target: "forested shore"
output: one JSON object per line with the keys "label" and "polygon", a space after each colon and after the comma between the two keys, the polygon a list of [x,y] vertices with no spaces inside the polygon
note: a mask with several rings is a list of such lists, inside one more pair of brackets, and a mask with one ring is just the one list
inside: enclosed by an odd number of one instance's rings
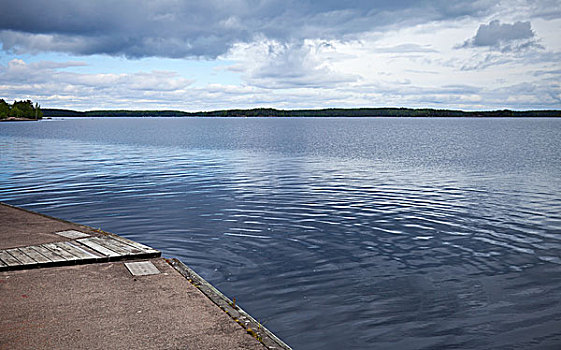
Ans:
{"label": "forested shore", "polygon": [[106,110],[76,111],[64,109],[46,109],[42,110],[45,117],[561,117],[561,110],[538,110],[518,111],[506,110],[484,111],[470,111],[439,109],[382,108],[348,108],[288,110],[264,108],[248,109],[234,109],[199,112],[189,112],[173,110]]}
{"label": "forested shore", "polygon": [[37,120],[42,118],[43,114],[38,103],[34,103],[30,100],[15,101],[11,104],[7,103],[4,99],[0,99],[0,120]]}

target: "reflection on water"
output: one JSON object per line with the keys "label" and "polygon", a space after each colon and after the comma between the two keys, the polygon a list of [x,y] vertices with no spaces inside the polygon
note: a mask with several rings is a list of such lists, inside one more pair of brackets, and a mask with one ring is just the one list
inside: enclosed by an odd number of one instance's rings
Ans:
{"label": "reflection on water", "polygon": [[159,119],[48,120],[40,123],[4,123],[0,125],[0,200],[27,208],[107,230],[150,245],[187,263],[296,349],[389,348],[397,349],[444,348],[554,348],[561,344],[561,120],[474,119]]}

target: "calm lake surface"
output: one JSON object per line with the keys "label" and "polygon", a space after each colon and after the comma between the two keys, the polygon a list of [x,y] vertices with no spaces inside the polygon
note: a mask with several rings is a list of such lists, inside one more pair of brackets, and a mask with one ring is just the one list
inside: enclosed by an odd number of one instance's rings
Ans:
{"label": "calm lake surface", "polygon": [[436,119],[380,118],[286,119],[104,118],[11,123],[0,123],[0,201],[113,232],[160,249],[167,256],[181,259],[296,349],[478,349],[561,348],[561,119]]}

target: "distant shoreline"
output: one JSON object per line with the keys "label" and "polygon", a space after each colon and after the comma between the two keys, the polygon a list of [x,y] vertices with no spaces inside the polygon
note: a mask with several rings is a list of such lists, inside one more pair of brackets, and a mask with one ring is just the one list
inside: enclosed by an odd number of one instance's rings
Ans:
{"label": "distant shoreline", "polygon": [[537,110],[519,111],[505,110],[483,111],[470,111],[439,109],[382,108],[376,108],[322,109],[288,110],[261,108],[251,109],[235,109],[200,112],[190,112],[170,110],[96,110],[84,112],[64,109],[52,109],[46,108],[42,110],[44,117],[272,117],[276,118],[281,117],[460,117],[475,118],[498,117],[561,117],[561,110]]}
{"label": "distant shoreline", "polygon": [[0,122],[11,122],[28,121],[37,121],[41,119],[20,118],[14,117],[7,117],[9,118],[0,119]]}

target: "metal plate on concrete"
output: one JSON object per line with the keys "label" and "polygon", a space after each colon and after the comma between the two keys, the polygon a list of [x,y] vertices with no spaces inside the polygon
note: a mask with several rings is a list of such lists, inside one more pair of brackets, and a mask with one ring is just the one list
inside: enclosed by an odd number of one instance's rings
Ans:
{"label": "metal plate on concrete", "polygon": [[136,262],[126,263],[124,264],[133,276],[138,276],[158,274],[161,272],[150,262],[148,261],[142,261],[144,262]]}
{"label": "metal plate on concrete", "polygon": [[64,231],[56,232],[56,234],[67,238],[73,239],[89,237],[90,235],[87,234],[79,231],[73,230],[68,230]]}

